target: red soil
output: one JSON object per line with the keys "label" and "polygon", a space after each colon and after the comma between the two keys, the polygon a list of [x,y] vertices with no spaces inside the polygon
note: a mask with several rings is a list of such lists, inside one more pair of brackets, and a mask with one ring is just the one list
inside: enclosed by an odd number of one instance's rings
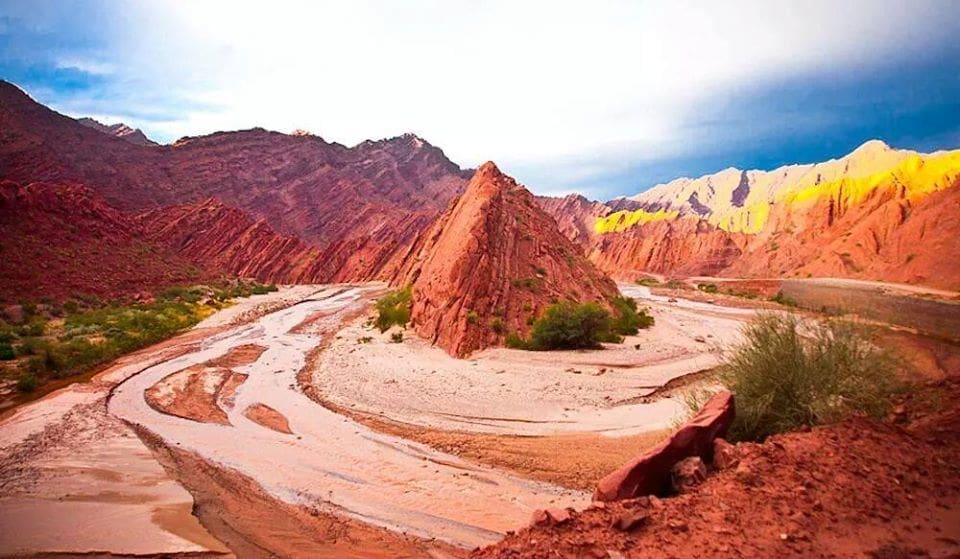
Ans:
{"label": "red soil", "polygon": [[[712,474],[692,492],[665,499],[645,498],[596,505],[582,512],[569,512],[569,519],[559,523],[548,518],[472,555],[477,558],[510,557],[849,557],[957,557],[960,552],[960,405],[960,374],[954,369],[949,379],[935,382],[938,386],[919,391],[895,408],[896,413],[887,423],[854,418],[841,424],[772,437],[762,444],[738,444],[733,455],[738,462]],[[930,400],[947,404],[947,410],[927,412]]]}

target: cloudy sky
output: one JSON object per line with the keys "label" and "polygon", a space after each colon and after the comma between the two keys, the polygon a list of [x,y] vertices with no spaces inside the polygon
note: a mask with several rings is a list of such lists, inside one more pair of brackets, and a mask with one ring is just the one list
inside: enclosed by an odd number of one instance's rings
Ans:
{"label": "cloudy sky", "polygon": [[895,146],[926,150],[960,146],[960,2],[954,0],[708,1],[428,1],[248,2],[224,1],[0,0],[0,77],[18,84],[40,101],[66,114],[135,125],[157,140],[258,126],[286,132],[301,128],[343,144],[413,132],[440,147],[458,164],[472,167],[490,158],[538,193],[580,192],[600,200],[637,192],[680,175],[695,176],[727,167],[764,168],[841,156],[869,138],[880,138]]}

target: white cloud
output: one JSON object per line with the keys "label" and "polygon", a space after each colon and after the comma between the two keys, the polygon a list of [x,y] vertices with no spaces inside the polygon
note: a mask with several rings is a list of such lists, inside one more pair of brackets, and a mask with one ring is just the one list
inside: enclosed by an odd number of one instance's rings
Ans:
{"label": "white cloud", "polygon": [[[184,108],[175,119],[134,123],[162,139],[258,125],[277,130],[309,129],[329,140],[350,143],[412,131],[443,148],[452,159],[469,167],[488,159],[519,168],[565,159],[590,163],[579,172],[598,174],[624,165],[623,158],[651,157],[680,150],[686,142],[684,118],[720,93],[780,77],[827,68],[855,67],[920,50],[940,33],[937,5],[875,0],[791,2],[745,1],[610,2],[418,1],[285,2],[185,1],[126,4],[130,12],[111,38],[114,56],[108,63],[65,59],[63,63],[93,73],[115,73],[118,79],[112,103],[136,102],[140,91],[165,91],[174,102],[188,98],[207,108]],[[119,108],[103,107],[100,112],[115,113]]]}
{"label": "white cloud", "polygon": [[116,67],[111,63],[86,59],[69,57],[58,59],[55,63],[55,67],[59,69],[70,69],[98,76],[104,76],[112,74],[116,71]]}

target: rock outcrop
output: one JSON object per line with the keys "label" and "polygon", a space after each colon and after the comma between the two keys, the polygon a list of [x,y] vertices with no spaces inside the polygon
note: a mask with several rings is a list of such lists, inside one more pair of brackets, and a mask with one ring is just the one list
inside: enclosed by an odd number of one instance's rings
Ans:
{"label": "rock outcrop", "polygon": [[666,493],[669,488],[674,466],[689,457],[699,457],[708,459],[712,456],[714,439],[723,436],[732,424],[735,412],[733,395],[729,392],[722,392],[713,396],[695,416],[663,442],[640,455],[634,460],[600,480],[594,494],[594,501],[612,501]]}
{"label": "rock outcrop", "polygon": [[78,184],[45,183],[41,182],[22,185],[3,180],[0,184],[0,283],[0,301],[7,302],[45,298],[60,300],[79,295],[93,295],[109,298],[204,279],[207,275],[189,261],[163,246],[150,241],[135,221],[107,204],[90,189]]}
{"label": "rock outcrop", "polygon": [[581,250],[558,231],[556,222],[540,208],[527,190],[489,162],[478,169],[464,192],[419,240],[399,265],[392,284],[413,286],[411,322],[418,333],[457,356],[502,343],[507,333],[527,334],[531,319],[553,302],[564,300],[607,302],[618,294],[615,284],[584,257]]}
{"label": "rock outcrop", "polygon": [[117,137],[126,141],[137,145],[148,146],[159,145],[151,140],[138,128],[132,128],[123,123],[118,123],[111,125],[104,124],[92,118],[81,118],[77,121],[84,125],[109,135]]}

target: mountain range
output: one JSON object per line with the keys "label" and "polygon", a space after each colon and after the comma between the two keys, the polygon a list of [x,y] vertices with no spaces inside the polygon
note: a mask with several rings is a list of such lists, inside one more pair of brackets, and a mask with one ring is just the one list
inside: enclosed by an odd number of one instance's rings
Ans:
{"label": "mountain range", "polygon": [[[474,187],[472,196],[463,196],[475,171],[457,166],[438,148],[412,134],[346,146],[306,133],[285,134],[257,129],[182,138],[168,145],[157,145],[130,127],[67,117],[39,104],[11,83],[0,82],[0,209],[0,259],[17,264],[0,273],[0,300],[70,297],[84,292],[107,296],[128,294],[194,278],[227,275],[284,283],[411,279],[418,274],[444,276],[436,295],[453,285],[478,283],[457,277],[444,261],[496,262],[483,281],[500,284],[528,279],[527,266],[559,274],[559,264],[576,257],[570,282],[595,268],[615,278],[632,280],[645,274],[768,277],[826,275],[899,281],[960,289],[960,263],[953,256],[960,248],[960,151],[924,154],[894,149],[878,141],[868,142],[847,156],[827,162],[760,171],[730,169],[695,179],[680,178],[631,197],[598,202],[575,195],[560,198],[534,197],[491,164],[480,173],[498,189]],[[465,337],[472,348],[476,339],[494,337],[488,331]],[[531,250],[523,249],[526,236],[539,239]],[[605,293],[600,279],[588,283]]]}

